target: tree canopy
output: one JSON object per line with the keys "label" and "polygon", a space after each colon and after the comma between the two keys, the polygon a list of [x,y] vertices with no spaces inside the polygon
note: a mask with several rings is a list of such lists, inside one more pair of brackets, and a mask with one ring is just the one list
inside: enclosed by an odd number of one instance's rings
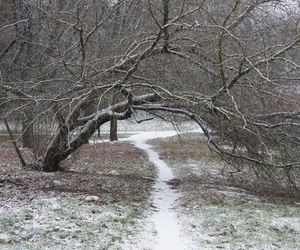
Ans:
{"label": "tree canopy", "polygon": [[270,175],[270,169],[281,169],[295,187],[295,175],[300,165],[299,151],[300,147],[299,126],[300,112],[298,99],[300,78],[300,40],[299,3],[295,1],[272,0],[224,1],[200,0],[185,1],[169,0],[91,0],[75,1],[49,0],[45,1],[30,0],[1,2],[0,74],[1,115],[11,119],[30,112],[32,124],[40,117],[48,117],[57,127],[45,153],[39,161],[45,171],[56,171],[63,160],[87,141],[100,126],[114,118],[127,119],[137,112],[143,111],[159,117],[170,115],[184,116],[199,124],[208,140],[208,146],[238,171],[242,171],[242,166],[251,165],[259,175]]}

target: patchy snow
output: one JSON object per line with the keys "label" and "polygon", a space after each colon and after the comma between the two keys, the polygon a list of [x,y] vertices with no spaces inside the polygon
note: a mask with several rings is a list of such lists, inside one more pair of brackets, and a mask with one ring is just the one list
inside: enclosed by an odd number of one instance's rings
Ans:
{"label": "patchy snow", "polygon": [[85,201],[90,202],[98,201],[101,199],[97,196],[88,196],[84,198]]}
{"label": "patchy snow", "polygon": [[[179,200],[180,205],[176,208],[182,228],[182,233],[190,240],[188,249],[192,250],[225,249],[249,249],[254,250],[267,249],[281,249],[285,250],[296,249],[300,249],[299,229],[300,227],[300,210],[298,205],[264,203],[260,197],[253,195],[242,188],[235,187],[221,175],[222,165],[203,150],[199,154],[195,154],[193,150],[200,150],[192,143],[183,143],[185,135],[179,140],[163,140],[155,142],[156,149],[161,151],[162,155],[182,183],[177,187],[181,193]],[[190,153],[188,157],[183,157],[182,152]]]}
{"label": "patchy snow", "polygon": [[[179,133],[173,130],[169,130],[171,131],[140,131],[134,132],[134,135],[131,136],[127,138],[121,138],[117,141],[111,142],[112,143],[116,143],[119,141],[142,141],[151,140],[149,139],[164,138],[174,136],[178,134]],[[110,140],[106,139],[93,139],[89,140],[89,143],[95,144],[98,143],[110,142]],[[128,133],[131,134],[133,134],[132,133]]]}
{"label": "patchy snow", "polygon": [[[174,125],[174,123],[169,123],[165,121],[158,118],[154,118],[151,120],[149,120],[145,122],[139,123],[137,123],[135,119],[121,120],[118,121],[118,130],[123,133],[126,132],[132,133],[133,132],[139,133],[142,131],[165,131],[176,130],[184,131],[191,130],[195,129],[199,127],[196,123],[189,121],[181,121]],[[109,132],[110,128],[110,123],[108,122],[101,126],[101,131],[108,132]],[[146,118],[150,118],[151,117],[147,117],[139,116],[140,120],[142,120]]]}
{"label": "patchy snow", "polygon": [[[138,141],[136,140],[145,141],[159,138],[161,139],[178,135],[185,133],[199,133],[203,134],[203,132],[201,128],[196,128],[192,126],[190,127],[186,126],[182,128],[178,128],[178,130],[160,130],[162,129],[156,130],[145,130],[127,131],[119,128],[119,129],[118,133],[126,135],[131,135],[130,137],[126,136],[123,138],[119,138],[118,141],[114,141],[112,142],[108,139],[101,139],[93,138],[89,140],[89,143],[93,144],[102,143],[108,143],[106,142],[114,143],[132,141]],[[109,131],[105,130],[104,133],[109,133]],[[170,126],[166,128],[170,129]]]}
{"label": "patchy snow", "polygon": [[280,217],[282,218],[276,218],[272,220],[271,225],[275,228],[276,228],[281,231],[290,231],[294,232],[298,234],[300,234],[300,218]]}
{"label": "patchy snow", "polygon": [[156,241],[154,240],[156,234],[155,227],[154,223],[152,219],[153,211],[148,210],[150,211],[144,211],[144,214],[145,218],[141,219],[137,224],[135,228],[136,228],[136,232],[134,234],[130,235],[125,239],[124,238],[124,243],[122,244],[121,249],[128,250],[136,249],[139,250],[153,250],[155,247]]}
{"label": "patchy snow", "polygon": [[[258,198],[250,194],[244,189],[224,185],[220,177],[217,162],[209,158],[206,163],[205,154],[195,160],[181,156],[172,148],[172,155],[168,155],[162,160],[158,153],[146,141],[151,139],[171,137],[177,135],[176,131],[167,130],[158,132],[154,131],[143,131],[121,140],[130,142],[147,153],[150,161],[157,167],[158,177],[152,190],[152,204],[150,208],[146,206],[141,208],[140,204],[121,202],[109,202],[99,205],[98,196],[84,194],[73,196],[42,195],[29,199],[19,200],[0,198],[0,248],[7,249],[42,249],[116,249],[159,250],[178,249],[183,250],[228,249],[250,249],[254,250],[263,249],[300,249],[300,214],[299,203],[295,202],[295,206],[262,203]],[[180,193],[166,183],[174,178],[173,171],[181,181],[179,187]],[[122,175],[122,169],[109,168],[106,173],[112,176]],[[176,143],[173,139],[167,142],[162,149],[171,146],[170,143]],[[61,182],[53,181],[53,186],[60,186]],[[137,154],[130,157],[137,160]],[[126,169],[132,169],[126,165],[122,163]],[[190,132],[202,132],[198,129]],[[180,150],[185,146],[180,144]],[[205,174],[209,169],[210,175]],[[193,155],[188,154],[189,158]]]}
{"label": "patchy snow", "polygon": [[[140,149],[146,150],[151,147],[147,144],[144,142],[151,139],[161,138],[165,138],[177,135],[179,133],[173,130],[168,130],[170,131],[148,131],[140,132],[137,134],[133,135],[126,139],[125,140],[133,141],[137,147],[142,148]],[[141,145],[141,147],[139,147],[138,143],[142,144]],[[144,147],[146,148],[143,148]]]}
{"label": "patchy snow", "polygon": [[92,201],[86,201],[87,197],[83,196],[82,199],[67,197],[38,197],[29,203],[25,201],[23,202],[18,201],[18,207],[13,203],[17,201],[9,200],[4,206],[0,206],[0,249],[104,249],[120,249],[120,244],[123,238],[136,231],[134,223],[129,222],[135,218],[136,209],[131,205],[121,204],[103,204],[100,206]]}

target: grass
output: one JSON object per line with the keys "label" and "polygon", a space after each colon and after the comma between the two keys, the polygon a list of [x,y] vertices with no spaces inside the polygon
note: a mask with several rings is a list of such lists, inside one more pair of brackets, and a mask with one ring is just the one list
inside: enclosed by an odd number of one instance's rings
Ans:
{"label": "grass", "polygon": [[287,249],[300,249],[300,241],[299,237],[300,229],[300,206],[293,200],[275,197],[257,196],[255,190],[244,189],[241,185],[235,186],[235,182],[221,174],[223,167],[222,163],[218,157],[210,152],[207,148],[206,141],[189,133],[178,138],[178,137],[152,141],[158,151],[163,159],[168,162],[176,176],[180,181],[178,188],[181,194],[177,209],[182,225],[182,232],[194,242],[189,249]]}
{"label": "grass", "polygon": [[[0,244],[1,248],[14,249],[42,249],[55,248],[72,249],[76,248],[93,249],[112,249],[122,243],[122,238],[126,237],[129,233],[135,230],[135,222],[142,214],[138,204],[131,204],[124,202],[100,204],[101,205],[84,201],[83,197],[50,197],[48,195],[38,197],[29,204],[25,202],[16,201],[20,206],[11,208],[9,214],[6,214],[1,211],[0,222]],[[7,207],[13,205],[8,202],[5,206]]]}
{"label": "grass", "polygon": [[263,204],[213,204],[207,204],[205,201],[199,200],[193,205],[194,209],[184,211],[181,217],[184,223],[185,233],[193,237],[197,246],[204,246],[200,249],[291,249],[300,249],[300,241],[298,236],[300,231],[300,212],[298,207],[290,207],[285,205]]}
{"label": "grass", "polygon": [[78,170],[91,173],[98,173],[110,175],[126,176],[147,177],[155,178],[155,172],[153,167],[150,167],[148,161],[145,161],[146,155],[141,151],[135,148],[131,144],[118,142],[116,143],[105,143],[86,145],[82,147],[74,153],[69,160],[65,162],[65,165],[69,166]]}
{"label": "grass", "polygon": [[146,216],[145,212],[150,206],[150,194],[156,173],[152,165],[147,160],[143,152],[126,143],[104,143],[98,144],[85,145],[64,163],[66,172],[48,173],[24,170],[19,166],[15,164],[15,157],[7,152],[11,157],[0,163],[0,249],[7,249],[121,249],[124,240],[142,230],[140,222]]}
{"label": "grass", "polygon": [[[123,247],[127,240],[134,242],[141,231],[152,234],[152,230],[144,227],[150,212],[150,198],[153,181],[157,175],[153,167],[149,163],[145,154],[129,144],[117,142],[85,145],[64,163],[67,172],[46,173],[22,170],[16,163],[13,155],[7,148],[3,149],[5,156],[0,163],[0,249],[132,249]],[[188,133],[177,137],[152,141],[161,156],[172,168],[179,181],[178,189],[181,195],[176,207],[182,226],[182,233],[194,243],[188,248],[192,250],[211,249],[300,249],[300,210],[299,203],[283,198],[259,196],[221,175],[222,164],[219,158],[208,150],[204,139],[196,133]],[[87,197],[97,197],[91,200]]]}
{"label": "grass", "polygon": [[198,133],[186,133],[179,136],[175,136],[162,140],[152,140],[151,144],[152,144],[158,147],[163,157],[171,158],[176,155],[176,159],[179,159],[183,161],[188,160],[201,160],[202,157],[208,158],[213,161],[219,161],[218,156],[212,153],[207,146],[205,138]]}

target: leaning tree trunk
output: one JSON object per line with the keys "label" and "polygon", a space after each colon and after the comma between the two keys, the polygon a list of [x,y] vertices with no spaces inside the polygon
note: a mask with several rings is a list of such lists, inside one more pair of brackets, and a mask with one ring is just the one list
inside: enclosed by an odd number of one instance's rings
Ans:
{"label": "leaning tree trunk", "polygon": [[62,161],[59,156],[52,155],[52,157],[45,159],[42,164],[42,170],[46,172],[55,172],[59,170],[60,168],[60,162]]}
{"label": "leaning tree trunk", "polygon": [[[43,171],[50,172],[54,172],[60,170],[60,163],[84,144],[86,144],[98,128],[105,123],[111,121],[112,117],[116,120],[124,120],[129,118],[132,113],[132,109],[128,108],[129,104],[136,105],[140,105],[151,102],[156,102],[160,97],[154,93],[152,94],[145,94],[130,100],[118,103],[102,110],[102,112],[98,111],[92,115],[81,119],[74,119],[73,113],[75,114],[76,108],[72,114],[71,112],[70,118],[66,120],[62,117],[58,117],[59,129],[48,147],[42,161],[36,163],[42,166]],[[70,132],[76,128],[80,127],[80,129],[74,138],[70,139]]]}
{"label": "leaning tree trunk", "polygon": [[42,167],[44,171],[49,172],[54,172],[60,169],[60,162],[66,158],[68,156],[64,157],[63,157],[66,152],[67,148],[67,143],[68,131],[66,126],[62,125],[61,125],[55,136],[50,144],[47,149],[43,159],[42,162]]}
{"label": "leaning tree trunk", "polygon": [[[60,170],[60,163],[84,144],[88,143],[88,141],[98,128],[103,124],[111,120],[112,115],[107,112],[103,112],[90,119],[78,133],[75,138],[69,141],[68,138],[69,134],[69,127],[64,124],[61,124],[55,136],[47,149],[42,162],[42,169],[47,172],[54,172]],[[124,117],[130,116],[129,112]]]}

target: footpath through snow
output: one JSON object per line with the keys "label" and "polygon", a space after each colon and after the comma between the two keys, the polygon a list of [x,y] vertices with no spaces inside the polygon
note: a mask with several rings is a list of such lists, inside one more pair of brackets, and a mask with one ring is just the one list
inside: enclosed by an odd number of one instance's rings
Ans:
{"label": "footpath through snow", "polygon": [[149,159],[158,169],[158,176],[152,192],[153,204],[155,211],[150,219],[150,221],[154,224],[156,235],[154,250],[164,250],[168,249],[177,250],[183,250],[188,249],[187,243],[187,239],[183,238],[180,228],[180,224],[175,211],[174,210],[174,203],[179,198],[180,194],[166,183],[175,178],[170,168],[151,147],[151,145],[147,144],[147,140],[158,138],[164,138],[176,135],[177,131],[161,131],[157,132],[142,132],[125,139],[134,142],[135,146],[145,151],[148,155]]}

